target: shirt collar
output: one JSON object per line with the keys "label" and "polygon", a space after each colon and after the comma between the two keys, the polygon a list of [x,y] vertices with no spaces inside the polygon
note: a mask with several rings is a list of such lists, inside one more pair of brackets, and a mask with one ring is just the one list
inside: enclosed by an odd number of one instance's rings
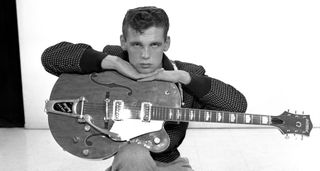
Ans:
{"label": "shirt collar", "polygon": [[163,68],[166,70],[174,70],[174,68],[169,58],[164,54],[163,53],[162,65],[163,63]]}

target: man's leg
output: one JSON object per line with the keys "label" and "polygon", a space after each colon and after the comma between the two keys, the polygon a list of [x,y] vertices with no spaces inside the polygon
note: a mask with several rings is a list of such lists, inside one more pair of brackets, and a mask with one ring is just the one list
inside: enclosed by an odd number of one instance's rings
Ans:
{"label": "man's leg", "polygon": [[190,165],[188,159],[180,157],[171,163],[155,162],[151,156],[149,150],[144,147],[140,145],[134,144],[129,144],[120,148],[118,152],[115,156],[111,167],[110,167],[105,171],[193,171],[193,170]]}
{"label": "man's leg", "polygon": [[112,168],[106,169],[109,171],[156,171],[157,167],[155,163],[150,154],[149,150],[144,147],[140,145],[134,144],[129,144],[120,148],[118,152],[114,158],[112,165]]}
{"label": "man's leg", "polygon": [[194,171],[191,166],[190,167],[189,160],[186,158],[180,157],[178,158],[172,162],[168,163],[165,163],[156,161],[156,165],[158,166],[158,171]]}

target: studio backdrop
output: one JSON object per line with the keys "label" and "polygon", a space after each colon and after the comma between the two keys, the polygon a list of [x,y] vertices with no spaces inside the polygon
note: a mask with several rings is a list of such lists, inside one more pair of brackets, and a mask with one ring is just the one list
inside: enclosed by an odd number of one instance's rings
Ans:
{"label": "studio backdrop", "polygon": [[[127,9],[139,6],[151,5],[160,7],[166,10],[170,18],[170,26],[171,46],[167,54],[172,59],[195,63],[205,67],[208,75],[232,85],[246,96],[248,103],[247,113],[257,114],[278,115],[288,109],[292,112],[310,114],[315,126],[320,125],[319,103],[320,91],[319,66],[320,48],[320,8],[319,1],[281,0],[258,1],[254,0],[189,0],[183,1],[161,0],[119,0],[115,1],[99,0],[31,0],[17,0],[17,10],[18,20],[24,107],[26,128],[48,128],[47,117],[44,111],[45,100],[49,98],[51,90],[57,78],[46,72],[42,66],[40,58],[42,53],[46,48],[62,41],[90,44],[95,50],[102,50],[106,44],[119,45],[122,21]],[[190,124],[195,127],[209,125],[203,124]]]}

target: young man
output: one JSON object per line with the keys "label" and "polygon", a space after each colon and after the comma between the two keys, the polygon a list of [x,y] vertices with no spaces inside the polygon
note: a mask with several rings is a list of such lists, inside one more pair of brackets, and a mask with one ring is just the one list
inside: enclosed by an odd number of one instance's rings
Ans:
{"label": "young man", "polygon": [[[98,52],[88,45],[84,44],[75,44],[67,42],[62,42],[50,47],[46,49],[42,55],[42,61],[43,65],[48,72],[58,76],[63,73],[84,73],[99,72],[109,69],[115,70],[124,75],[138,81],[147,81],[158,80],[169,81],[177,84],[180,89],[183,96],[182,107],[191,108],[198,108],[239,112],[246,112],[247,104],[245,97],[233,87],[223,82],[205,75],[204,67],[179,61],[172,61],[163,53],[170,48],[170,37],[167,35],[169,27],[169,20],[167,15],[163,9],[152,7],[139,7],[128,11],[123,21],[122,34],[120,38],[121,46],[106,46],[102,52]],[[180,153],[177,149],[182,142],[185,136],[188,123],[168,121],[163,125],[170,138],[170,145],[164,152],[158,153],[151,153],[145,148],[139,145],[131,144],[125,146],[120,149],[116,155],[111,166],[108,170],[128,170],[132,171],[155,170],[172,170],[176,171],[183,170],[192,170],[187,159],[180,157]]]}

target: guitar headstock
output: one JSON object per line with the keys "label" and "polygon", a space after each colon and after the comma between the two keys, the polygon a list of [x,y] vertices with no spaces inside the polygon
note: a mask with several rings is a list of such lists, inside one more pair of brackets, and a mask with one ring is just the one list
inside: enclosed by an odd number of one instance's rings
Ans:
{"label": "guitar headstock", "polygon": [[272,116],[271,119],[271,125],[279,128],[282,134],[298,134],[302,135],[309,136],[312,128],[313,126],[309,115],[294,114],[286,111],[281,114],[282,115],[276,116]]}

